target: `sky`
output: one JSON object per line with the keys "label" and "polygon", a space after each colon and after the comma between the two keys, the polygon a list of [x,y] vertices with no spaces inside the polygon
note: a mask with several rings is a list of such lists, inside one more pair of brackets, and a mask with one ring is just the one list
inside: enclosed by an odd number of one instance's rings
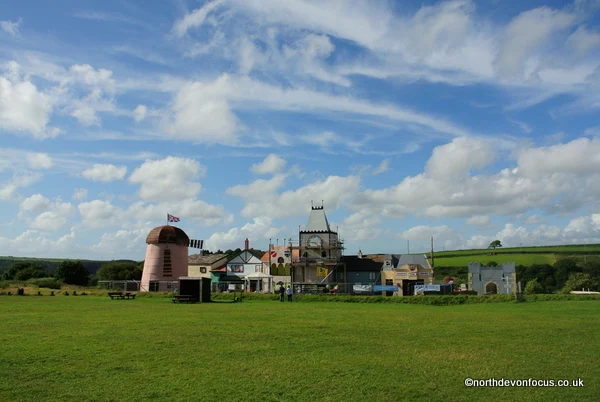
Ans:
{"label": "sky", "polygon": [[203,239],[207,250],[242,248],[247,237],[252,248],[266,249],[268,244],[298,239],[298,231],[307,221],[312,203],[323,204],[332,227],[346,243],[345,254],[425,252],[433,235],[436,250],[483,248],[497,238],[505,246],[600,243],[600,0],[506,2],[457,0],[441,2],[305,0],[121,1],[61,0],[54,2],[22,0],[0,10],[0,255],[92,259],[144,259],[146,234],[154,227],[165,224],[167,212],[182,219],[178,224],[192,239]]}

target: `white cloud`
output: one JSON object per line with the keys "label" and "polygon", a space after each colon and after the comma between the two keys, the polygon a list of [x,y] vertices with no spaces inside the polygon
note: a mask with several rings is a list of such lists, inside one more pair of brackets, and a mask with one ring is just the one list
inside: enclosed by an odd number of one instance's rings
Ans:
{"label": "white cloud", "polygon": [[276,174],[281,172],[286,165],[286,161],[278,155],[274,154],[269,154],[261,163],[257,164],[253,164],[251,167],[252,172],[263,175],[266,174]]}
{"label": "white cloud", "polygon": [[146,106],[140,104],[135,108],[133,112],[134,119],[137,123],[138,122],[142,121],[146,116],[148,111]]}
{"label": "white cloud", "polygon": [[377,227],[381,221],[379,216],[368,215],[360,212],[356,212],[345,218],[339,226],[339,232],[345,240],[354,242],[367,241],[372,241],[378,239],[383,232],[383,230]]}
{"label": "white cloud", "polygon": [[52,158],[48,154],[44,153],[29,153],[27,156],[27,161],[30,168],[35,169],[48,169],[52,167],[53,163]]}
{"label": "white cloud", "polygon": [[489,225],[490,221],[490,220],[489,216],[485,215],[477,215],[471,217],[466,220],[466,224],[468,225],[481,226],[485,226]]}
{"label": "white cloud", "polygon": [[215,0],[206,2],[203,6],[186,15],[182,18],[176,21],[174,25],[172,30],[174,34],[180,37],[184,36],[190,29],[201,26],[205,22],[207,15],[212,11],[223,3],[219,0]]}
{"label": "white cloud", "polygon": [[94,181],[110,182],[111,181],[120,180],[124,178],[126,174],[127,170],[127,166],[117,166],[110,164],[94,164],[91,168],[87,169],[82,172],[82,176],[87,179]]}
{"label": "white cloud", "polygon": [[109,201],[99,200],[91,200],[93,201],[80,203],[77,207],[82,219],[82,222],[88,226],[93,228],[97,228],[115,225],[119,223],[122,210],[112,205]]}
{"label": "white cloud", "polygon": [[[75,211],[74,207],[71,203],[63,202],[59,197],[51,201],[40,194],[35,194],[23,200],[20,204],[18,217],[29,221],[30,226],[37,229],[48,230],[57,230],[66,224],[69,218]],[[29,213],[38,214],[34,219],[29,219]]]}
{"label": "white cloud", "polygon": [[15,174],[12,179],[6,183],[0,185],[0,200],[14,200],[18,198],[17,190],[20,188],[24,188],[29,186],[37,181],[41,180],[42,175],[38,173],[26,173],[22,174]]}
{"label": "white cloud", "polygon": [[[0,237],[0,253],[8,255],[18,255],[35,256],[49,258],[53,257],[58,258],[64,257],[68,252],[71,257],[78,253],[79,249],[75,241],[77,233],[72,227],[70,232],[54,240],[49,238],[43,233],[37,230],[27,230],[16,237],[12,239],[4,237]],[[86,253],[82,254],[82,258]]]}
{"label": "white cloud", "polygon": [[455,179],[461,176],[468,175],[472,169],[483,168],[495,160],[496,153],[493,149],[493,144],[489,141],[481,139],[461,137],[463,138],[456,138],[450,143],[434,148],[432,155],[428,161],[425,170],[427,174],[436,179]]}
{"label": "white cloud", "polygon": [[0,75],[0,130],[12,132],[26,132],[39,139],[52,138],[59,134],[58,130],[47,126],[50,119],[50,115],[53,108],[53,103],[51,99],[47,94],[40,92],[36,86],[27,79],[21,80],[19,70],[19,65],[15,62],[9,62],[5,68],[6,72],[4,76]]}
{"label": "white cloud", "polygon": [[463,243],[463,238],[461,233],[445,225],[431,227],[423,225],[419,225],[411,228],[403,232],[395,234],[397,238],[407,240],[413,243],[412,249],[417,248],[423,250],[429,250],[430,248],[431,237],[434,236],[434,248],[439,250],[442,246],[447,249],[457,249],[461,247]]}
{"label": "white cloud", "polygon": [[16,36],[18,35],[20,26],[22,22],[22,20],[20,17],[17,21],[13,21],[7,20],[0,21],[0,30],[1,30],[7,33],[12,36]]}
{"label": "white cloud", "polygon": [[568,143],[555,145],[547,147],[531,148],[523,149],[519,154],[518,158],[519,168],[522,173],[532,178],[550,175],[557,173],[592,174],[600,172],[600,139],[579,138]]}
{"label": "white cloud", "polygon": [[75,189],[73,195],[72,194],[72,199],[76,201],[83,201],[87,198],[88,194],[88,190],[84,188],[77,188],[79,189]]}
{"label": "white cloud", "polygon": [[446,217],[470,217],[476,215],[510,215],[525,212],[534,208],[545,208],[548,213],[571,213],[587,203],[594,203],[600,193],[600,170],[596,167],[598,159],[596,148],[597,144],[588,139],[581,139],[551,147],[528,148],[518,153],[518,165],[514,168],[506,168],[491,174],[469,174],[470,169],[484,167],[496,154],[491,147],[474,138],[460,138],[436,148],[426,166],[424,173],[407,177],[397,185],[380,190],[365,190],[356,196],[351,206],[354,210],[363,210],[389,217],[402,217],[413,212],[419,216]]}
{"label": "white cloud", "polygon": [[153,227],[152,225],[144,224],[139,227],[130,229],[122,229],[115,232],[104,233],[96,244],[91,247],[91,250],[99,254],[111,256],[111,258],[132,258],[133,253],[137,253],[137,259],[140,260],[144,258],[144,252],[145,240],[148,234]]}
{"label": "white cloud", "polygon": [[575,20],[574,16],[567,13],[551,9],[547,7],[542,7],[524,12],[511,21],[506,30],[504,39],[498,54],[497,63],[497,67],[502,75],[513,76],[517,74],[522,74],[526,67],[526,61],[536,54],[533,52],[539,47],[551,39],[552,35],[571,26]]}
{"label": "white cloud", "polygon": [[294,190],[288,190],[281,193],[277,192],[284,184],[288,174],[279,174],[268,180],[257,180],[247,185],[239,185],[231,187],[226,190],[227,194],[244,198],[245,205],[241,212],[243,217],[269,216],[274,219],[278,218],[304,215],[306,211],[306,206],[310,204],[311,200],[323,200],[329,212],[341,207],[349,199],[359,191],[360,178],[355,176],[342,177],[338,176],[330,176],[298,188]]}
{"label": "white cloud", "polygon": [[140,186],[138,193],[141,198],[146,201],[171,201],[194,198],[200,193],[202,186],[196,180],[205,175],[205,167],[198,162],[192,159],[175,157],[170,156],[160,160],[150,160],[145,162],[131,174],[128,180],[130,183],[139,184]]}
{"label": "white cloud", "polygon": [[42,195],[38,193],[31,196],[23,200],[20,205],[20,210],[30,212],[40,213],[45,211],[49,208],[50,202],[47,198]]}
{"label": "white cloud", "polygon": [[274,227],[271,218],[266,216],[260,216],[253,219],[253,223],[247,223],[241,227],[235,227],[226,232],[217,232],[212,234],[206,241],[206,248],[215,251],[219,249],[223,250],[230,249],[243,248],[244,240],[248,238],[251,246],[259,248],[260,246],[255,244],[276,237],[283,229]]}
{"label": "white cloud", "polygon": [[218,143],[228,145],[235,144],[238,139],[239,122],[232,110],[226,95],[230,88],[227,76],[223,76],[210,84],[205,84],[198,82],[189,83],[180,90],[175,97],[171,110],[171,117],[165,124],[165,130],[172,138],[208,143]]}
{"label": "white cloud", "polygon": [[389,169],[390,160],[388,159],[384,159],[380,164],[378,167],[373,170],[373,175],[376,175],[387,172]]}

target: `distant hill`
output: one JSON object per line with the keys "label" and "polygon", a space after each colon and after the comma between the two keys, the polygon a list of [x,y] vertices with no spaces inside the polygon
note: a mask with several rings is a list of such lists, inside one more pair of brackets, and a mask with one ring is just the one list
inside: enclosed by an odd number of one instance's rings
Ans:
{"label": "distant hill", "polygon": [[[592,244],[588,245],[570,245],[548,246],[483,249],[459,250],[442,251],[434,252],[434,263],[436,267],[467,267],[470,262],[479,262],[484,265],[492,261],[501,264],[505,262],[514,262],[518,265],[530,266],[536,264],[554,264],[557,260],[565,258],[572,258],[576,260],[583,260],[589,257],[592,259],[600,258],[600,244]],[[430,258],[429,252],[427,255]]]}
{"label": "distant hill", "polygon": [[[58,266],[64,259],[40,258],[5,256],[0,256],[0,273],[5,272],[17,262],[29,261],[34,262],[40,265],[48,272],[54,272]],[[125,260],[108,260],[104,261],[100,260],[86,260],[80,259],[82,263],[91,275],[94,275],[102,265],[113,262],[137,262],[139,261]]]}

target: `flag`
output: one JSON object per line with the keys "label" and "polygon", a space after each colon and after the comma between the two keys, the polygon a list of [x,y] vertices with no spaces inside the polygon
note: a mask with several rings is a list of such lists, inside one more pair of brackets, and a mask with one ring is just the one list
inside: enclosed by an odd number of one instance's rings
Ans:
{"label": "flag", "polygon": [[169,214],[167,214],[167,218],[168,222],[179,222],[180,220],[179,218]]}

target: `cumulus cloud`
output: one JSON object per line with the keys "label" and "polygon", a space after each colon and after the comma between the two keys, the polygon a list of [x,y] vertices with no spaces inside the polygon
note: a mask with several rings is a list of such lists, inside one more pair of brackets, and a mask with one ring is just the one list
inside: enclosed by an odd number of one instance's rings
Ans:
{"label": "cumulus cloud", "polygon": [[34,256],[48,258],[64,258],[67,253],[74,257],[79,254],[80,258],[86,257],[86,253],[79,253],[80,249],[75,240],[77,235],[75,229],[71,228],[70,232],[54,239],[47,236],[48,235],[38,230],[33,229],[27,230],[14,238],[9,238],[0,236],[0,253],[8,255],[21,255]]}
{"label": "cumulus cloud", "polygon": [[80,203],[77,208],[84,224],[93,228],[97,228],[115,225],[119,223],[122,212],[120,209],[112,205],[110,201],[100,200],[91,200],[93,201]]}
{"label": "cumulus cloud", "polygon": [[38,181],[42,179],[42,175],[38,173],[25,173],[23,174],[15,174],[12,179],[5,183],[0,183],[0,200],[14,200],[18,198],[17,190],[20,188],[25,188]]}
{"label": "cumulus cloud", "polygon": [[274,226],[271,218],[266,216],[255,217],[252,222],[250,222],[240,227],[236,227],[232,228],[226,232],[217,232],[212,234],[206,241],[206,247],[211,250],[215,251],[219,249],[223,250],[230,249],[243,248],[244,240],[248,238],[252,247],[253,244],[257,247],[256,243],[276,237],[282,232],[282,228],[278,228]]}
{"label": "cumulus cloud", "polygon": [[160,160],[149,160],[145,162],[132,173],[128,180],[131,183],[140,185],[138,194],[144,201],[166,201],[195,198],[200,192],[202,187],[200,183],[195,180],[204,176],[206,170],[204,166],[192,159],[175,157],[170,156]]}
{"label": "cumulus cloud", "polygon": [[257,180],[247,185],[239,185],[231,187],[226,190],[227,194],[243,198],[246,203],[240,214],[245,217],[266,216],[277,218],[304,215],[311,200],[323,200],[329,212],[339,208],[350,198],[358,192],[360,182],[360,178],[355,176],[342,177],[338,176],[330,176],[298,188],[294,190],[289,190],[279,193],[278,191],[285,183],[288,174],[279,174],[268,180]]}
{"label": "cumulus cloud", "polygon": [[[363,210],[389,217],[401,217],[413,213],[419,216],[442,217],[470,217],[478,215],[511,215],[542,207],[553,213],[563,213],[572,212],[589,202],[593,203],[599,193],[600,171],[594,168],[597,160],[595,140],[577,140],[551,147],[531,147],[518,153],[517,167],[503,169],[496,173],[484,174],[469,173],[474,169],[484,167],[499,154],[491,150],[491,144],[487,145],[478,138],[460,138],[436,148],[426,165],[424,173],[407,177],[394,186],[378,190],[365,190],[356,196],[351,206],[354,210]],[[590,158],[582,158],[582,154]]]}
{"label": "cumulus cloud", "polygon": [[110,164],[94,164],[91,168],[87,169],[82,172],[82,176],[87,179],[94,181],[110,182],[111,181],[120,180],[124,178],[126,174],[127,170],[127,166],[117,166]]}
{"label": "cumulus cloud", "polygon": [[212,83],[206,84],[198,82],[190,83],[182,88],[176,95],[171,109],[172,115],[165,128],[167,133],[174,138],[207,143],[218,143],[228,145],[238,143],[238,131],[241,127],[233,111],[227,98],[227,92],[231,89],[228,77],[223,76]]}
{"label": "cumulus cloud", "polygon": [[76,201],[83,201],[87,198],[88,194],[88,190],[84,188],[77,188],[79,189],[75,189],[73,195],[72,194],[72,199]]}
{"label": "cumulus cloud", "polygon": [[48,154],[44,153],[28,153],[27,156],[27,161],[30,168],[35,169],[50,169],[53,165],[53,160]]}
{"label": "cumulus cloud", "polygon": [[19,65],[15,62],[10,62],[4,68],[5,74],[0,76],[0,130],[19,133],[27,133],[38,139],[52,138],[58,135],[60,131],[54,128],[48,127],[48,125],[53,108],[53,102],[50,96],[40,91],[33,83],[26,79],[21,79],[19,69]]}
{"label": "cumulus cloud", "polygon": [[274,154],[270,154],[260,163],[251,165],[251,169],[253,173],[262,175],[267,174],[276,174],[281,172],[286,165],[286,161],[278,155]]}
{"label": "cumulus cloud", "polygon": [[[18,216],[29,221],[29,225],[34,228],[44,230],[56,230],[61,228],[68,222],[68,218],[74,214],[75,208],[71,203],[63,202],[59,197],[51,201],[39,193],[31,196],[25,199],[20,203]],[[31,214],[38,214],[33,219],[29,219]]]}

